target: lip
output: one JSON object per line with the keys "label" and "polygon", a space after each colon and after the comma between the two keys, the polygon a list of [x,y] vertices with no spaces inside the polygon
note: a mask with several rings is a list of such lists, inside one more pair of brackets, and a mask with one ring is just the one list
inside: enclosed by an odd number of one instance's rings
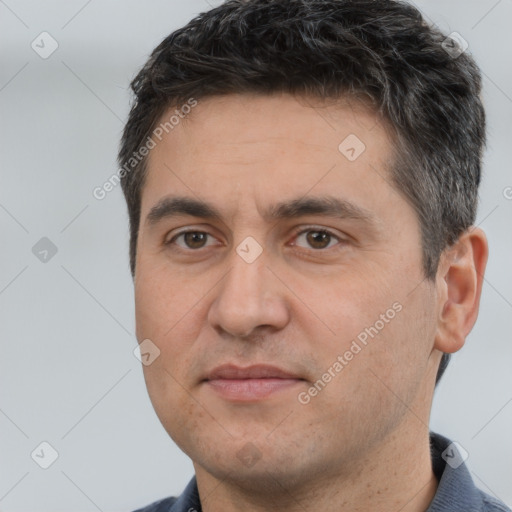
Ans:
{"label": "lip", "polygon": [[203,382],[213,391],[225,399],[232,401],[244,402],[257,401],[271,396],[291,388],[305,380],[297,375],[274,366],[261,364],[247,367],[240,367],[231,364],[227,364],[217,367],[209,372],[206,378]]}
{"label": "lip", "polygon": [[227,379],[272,379],[301,379],[298,375],[286,371],[271,365],[261,364],[253,365],[246,367],[241,367],[231,364],[225,364],[217,367],[210,371],[207,375],[206,380]]}

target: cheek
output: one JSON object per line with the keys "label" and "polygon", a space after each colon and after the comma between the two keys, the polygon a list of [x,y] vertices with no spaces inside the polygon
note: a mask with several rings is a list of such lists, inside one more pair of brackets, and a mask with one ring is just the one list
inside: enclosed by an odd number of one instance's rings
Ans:
{"label": "cheek", "polygon": [[[156,265],[151,267],[151,272],[145,273],[142,267],[135,286],[135,309],[137,336],[139,340],[149,338],[163,344],[169,337],[174,337],[174,332],[179,332],[186,327],[193,328],[197,323],[192,320],[201,306],[201,300],[206,292],[193,280],[184,281],[183,276],[175,275],[166,270],[159,270]],[[183,334],[178,337],[183,338]]]}
{"label": "cheek", "polygon": [[[374,382],[376,395],[380,394],[382,403],[393,401],[409,404],[414,400],[424,380],[434,339],[435,327],[431,304],[410,297],[401,301],[401,311],[372,338],[368,337],[368,344],[362,359],[367,356],[365,364],[368,377]],[[378,328],[383,324],[374,323],[374,327]]]}
{"label": "cheek", "polygon": [[[330,330],[332,342],[338,350],[349,346],[351,341],[359,337],[363,340],[368,337],[367,331],[374,328],[376,321],[379,332],[386,330],[397,314],[393,306],[397,294],[389,292],[389,288],[366,275],[360,278],[347,272],[347,275],[339,276],[335,281],[331,281],[324,286],[307,289],[307,303],[314,312],[319,320],[318,324],[322,323],[324,331]],[[381,320],[381,315],[384,315],[385,323]]]}
{"label": "cheek", "polygon": [[185,287],[161,273],[153,273],[146,279],[142,271],[135,288],[135,302],[136,332],[139,343],[148,338],[159,350],[159,356],[148,366],[143,366],[144,375],[149,395],[156,411],[163,423],[168,414],[176,414],[170,423],[184,421],[188,414],[186,409],[190,406],[187,391],[190,387],[190,370],[194,365],[193,354],[194,342],[198,337],[201,324],[197,317],[201,307],[201,303],[191,287]]}
{"label": "cheek", "polygon": [[[404,393],[408,396],[418,385],[433,345],[435,330],[434,306],[432,298],[425,286],[419,286],[404,273],[385,277],[382,272],[371,277],[368,273],[358,276],[345,276],[337,285],[324,290],[309,293],[311,308],[317,307],[318,315],[331,332],[324,327],[327,336],[319,337],[314,356],[323,372],[327,372],[341,356],[342,373],[344,383],[339,385],[360,389],[363,394],[373,393],[376,397],[384,393],[391,394],[385,388]],[[310,324],[306,329],[314,330]]]}
{"label": "cheek", "polygon": [[191,399],[190,395],[187,391],[187,385],[182,376],[173,374],[173,369],[167,369],[168,361],[165,361],[165,368],[161,363],[165,358],[159,358],[160,364],[154,363],[149,367],[144,367],[144,375],[149,396],[154,409],[162,425],[172,439],[180,445],[187,438],[189,432],[198,429],[201,423],[205,421],[205,412],[198,403]]}

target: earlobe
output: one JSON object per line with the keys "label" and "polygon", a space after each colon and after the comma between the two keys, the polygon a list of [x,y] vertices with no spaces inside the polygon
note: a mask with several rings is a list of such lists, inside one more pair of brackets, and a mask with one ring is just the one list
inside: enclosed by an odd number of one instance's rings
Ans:
{"label": "earlobe", "polygon": [[458,351],[464,344],[466,338],[473,327],[478,315],[479,305],[485,269],[488,256],[488,244],[485,234],[480,228],[471,227],[461,235],[457,241],[443,252],[440,260],[436,282],[436,286],[438,299],[439,315],[434,347],[443,352],[450,353]]}

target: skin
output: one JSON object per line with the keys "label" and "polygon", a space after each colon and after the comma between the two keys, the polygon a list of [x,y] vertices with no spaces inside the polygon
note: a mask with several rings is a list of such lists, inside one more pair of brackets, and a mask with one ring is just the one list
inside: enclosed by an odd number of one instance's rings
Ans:
{"label": "skin", "polygon": [[[329,103],[282,94],[263,96],[243,94],[201,100],[187,119],[163,137],[149,155],[147,180],[143,190],[135,275],[136,329],[138,341],[149,339],[160,349],[160,356],[143,370],[151,401],[166,431],[194,463],[203,511],[310,511],[422,511],[428,507],[438,487],[430,463],[428,425],[436,372],[442,353],[459,351],[476,319],[488,251],[484,232],[474,227],[443,253],[435,282],[423,278],[419,220],[409,202],[391,185],[388,168],[393,156],[389,127],[362,103],[343,101]],[[304,379],[263,399],[250,402],[229,401],[202,381],[210,370],[225,362],[244,367],[259,363],[273,364]],[[288,200],[323,196],[345,199],[371,213],[374,223],[320,214],[272,220],[263,215],[271,205]],[[306,405],[297,400],[347,351],[360,332],[373,325],[397,302],[402,308]],[[221,219],[184,215],[164,218],[152,224],[145,218],[162,197],[181,196],[209,202],[221,212]],[[349,134],[355,134],[367,147],[357,159],[350,162],[337,148]],[[250,236],[264,249],[256,260],[248,264],[235,249]],[[202,239],[175,237],[184,229],[209,234]],[[324,229],[333,235],[322,242],[317,232]]]}

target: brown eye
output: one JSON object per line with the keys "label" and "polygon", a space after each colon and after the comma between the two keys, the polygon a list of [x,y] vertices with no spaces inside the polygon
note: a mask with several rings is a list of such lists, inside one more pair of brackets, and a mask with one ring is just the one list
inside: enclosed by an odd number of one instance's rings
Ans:
{"label": "brown eye", "polygon": [[[341,241],[340,238],[325,230],[314,229],[310,229],[300,232],[296,238],[296,241],[294,245],[299,245],[296,242],[305,240],[308,247],[316,250],[320,250],[329,248]],[[302,242],[300,246],[304,246]]]}
{"label": "brown eye", "polygon": [[307,240],[310,245],[316,249],[322,249],[328,246],[331,238],[329,234],[325,232],[317,231],[310,231],[307,235]]}
{"label": "brown eye", "polygon": [[205,233],[195,232],[189,232],[184,234],[184,240],[186,244],[189,248],[195,249],[203,247],[205,244],[207,236]]}
{"label": "brown eye", "polygon": [[171,245],[175,244],[184,249],[200,249],[207,246],[208,237],[211,236],[207,233],[198,231],[186,231],[178,234],[169,241],[166,245]]}

